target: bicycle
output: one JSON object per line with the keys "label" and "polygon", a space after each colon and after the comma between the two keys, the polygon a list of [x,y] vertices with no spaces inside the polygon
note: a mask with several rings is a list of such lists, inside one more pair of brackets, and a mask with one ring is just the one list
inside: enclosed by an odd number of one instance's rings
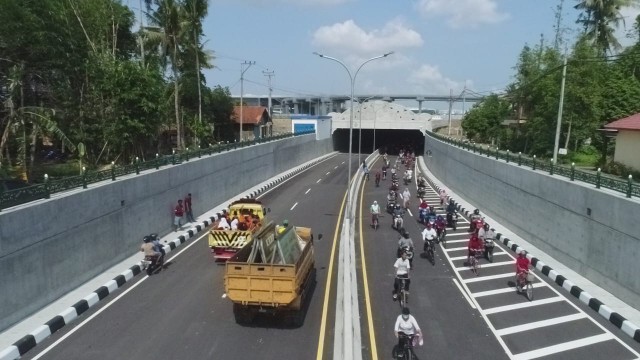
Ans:
{"label": "bicycle", "polygon": [[409,297],[409,293],[408,292],[405,288],[406,288],[406,282],[408,279],[408,277],[404,277],[396,276],[397,279],[400,280],[400,283],[398,291],[398,299],[400,306],[401,310],[407,307]]}
{"label": "bicycle", "polygon": [[435,265],[435,254],[434,250],[435,246],[434,244],[434,240],[425,240],[424,250],[426,254],[426,255],[432,264]]}
{"label": "bicycle", "polygon": [[411,360],[415,358],[413,351],[414,343],[413,345],[415,335],[409,335],[399,331],[398,335],[400,339],[401,346],[397,348],[395,356],[396,359]]}
{"label": "bicycle", "polygon": [[532,283],[535,277],[528,271],[522,272],[516,275],[516,287],[517,293],[521,293],[524,289],[526,297],[529,301],[533,301],[533,288]]}
{"label": "bicycle", "polygon": [[482,257],[483,250],[479,250],[476,249],[472,250],[472,257],[471,255],[470,260],[469,266],[470,266],[472,271],[478,276],[479,274],[480,264],[478,259],[481,255]]}

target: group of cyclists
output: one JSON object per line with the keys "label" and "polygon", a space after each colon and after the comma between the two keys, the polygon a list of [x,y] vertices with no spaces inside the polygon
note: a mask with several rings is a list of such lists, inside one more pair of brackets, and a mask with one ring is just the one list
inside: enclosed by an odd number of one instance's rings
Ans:
{"label": "group of cyclists", "polygon": [[[381,170],[376,172],[376,185],[379,185],[380,180],[386,180],[387,171],[391,171],[392,181],[387,198],[387,209],[394,217],[402,218],[409,205],[410,193],[408,187],[400,194],[397,182],[398,162],[402,163],[408,167],[414,165],[415,157],[414,152],[402,151],[400,155],[392,167],[387,155],[383,155],[383,166]],[[397,258],[394,264],[395,278],[393,292],[393,299],[398,300],[400,284],[404,283],[404,290],[408,295],[410,286],[410,279],[409,274],[413,266],[413,259],[414,243],[401,221],[397,226],[394,219],[394,228],[400,232],[397,250]],[[436,227],[445,226],[452,226],[450,217],[457,213],[456,205],[443,189],[439,191],[440,205],[447,213],[447,219],[442,218],[438,219],[433,206],[429,206],[424,198],[420,199],[419,211],[424,210],[428,216],[434,215],[437,221],[423,221],[424,228],[421,234],[425,247],[434,246],[438,241],[439,235]],[[467,264],[469,264],[471,257],[493,251],[493,242],[495,238],[495,232],[480,214],[477,208],[470,217],[470,237],[467,248],[468,248]],[[407,340],[412,342],[414,338],[422,343],[422,332],[417,322],[410,312],[409,308],[404,306],[401,315],[397,316],[394,332],[398,340],[398,349],[405,349]],[[530,263],[524,251],[519,251],[516,261],[516,291],[521,292],[529,271]],[[372,224],[378,223],[381,208],[377,201],[374,201],[370,208]],[[426,187],[426,179],[418,177],[418,186]],[[400,206],[399,198],[404,202]]]}

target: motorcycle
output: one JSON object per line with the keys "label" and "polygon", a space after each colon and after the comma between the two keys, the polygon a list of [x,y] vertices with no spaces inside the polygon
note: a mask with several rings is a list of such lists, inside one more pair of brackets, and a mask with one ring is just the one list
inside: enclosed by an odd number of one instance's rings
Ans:
{"label": "motorcycle", "polygon": [[387,212],[393,214],[393,213],[395,209],[396,202],[391,200],[388,200],[387,205]]}
{"label": "motorcycle", "polygon": [[404,185],[408,185],[411,181],[411,177],[410,175],[406,175],[403,177]]}
{"label": "motorcycle", "polygon": [[469,232],[472,232],[477,231],[482,228],[484,227],[484,218],[482,218],[478,216],[477,215],[474,219],[472,216],[472,219],[470,223]]}
{"label": "motorcycle", "polygon": [[444,220],[440,217],[439,219],[436,219],[435,227],[438,237],[437,236],[437,241],[438,243],[443,242],[446,235],[446,224]]}
{"label": "motorcycle", "polygon": [[457,212],[452,212],[454,213],[448,212],[447,215],[447,226],[453,228],[454,232],[455,231],[457,230],[458,214]]}
{"label": "motorcycle", "polygon": [[398,231],[400,231],[403,227],[403,219],[402,215],[398,214],[394,214],[393,217],[393,219],[392,228]]}
{"label": "motorcycle", "polygon": [[420,198],[424,198],[424,197],[426,194],[426,187],[418,187],[417,192],[417,197]]}
{"label": "motorcycle", "polygon": [[413,268],[412,259],[413,261],[414,253],[414,249],[411,247],[407,246],[403,246],[403,247],[397,249],[397,257],[399,258],[403,252],[407,254],[407,258],[409,261],[411,268]]}
{"label": "motorcycle", "polygon": [[492,262],[493,258],[493,253],[495,245],[494,243],[494,239],[488,238],[487,237],[484,241],[484,255],[486,259],[490,262]]}
{"label": "motorcycle", "polygon": [[419,222],[426,225],[427,217],[428,213],[428,209],[426,208],[419,208]]}

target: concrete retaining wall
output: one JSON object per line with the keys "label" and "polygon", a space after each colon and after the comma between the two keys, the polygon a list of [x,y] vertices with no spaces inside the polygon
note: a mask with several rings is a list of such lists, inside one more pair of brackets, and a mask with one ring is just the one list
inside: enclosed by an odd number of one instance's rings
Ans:
{"label": "concrete retaining wall", "polygon": [[135,252],[140,245],[142,236],[151,232],[166,233],[172,230],[172,210],[178,200],[190,192],[193,196],[193,209],[196,216],[225,201],[230,197],[286,170],[332,151],[332,139],[316,141],[315,135],[311,134],[254,146],[187,162],[180,165],[166,167],[159,170],[93,185],[88,189],[56,194],[50,199],[0,213],[0,310],[0,331],[25,317]]}
{"label": "concrete retaining wall", "polygon": [[640,202],[636,199],[628,199],[622,194],[596,189],[591,185],[576,182],[489,158],[449,145],[427,135],[425,149],[432,152],[431,157],[425,156],[425,162],[431,171],[449,187],[478,208],[569,267],[620,298],[636,308],[640,307],[640,228]]}

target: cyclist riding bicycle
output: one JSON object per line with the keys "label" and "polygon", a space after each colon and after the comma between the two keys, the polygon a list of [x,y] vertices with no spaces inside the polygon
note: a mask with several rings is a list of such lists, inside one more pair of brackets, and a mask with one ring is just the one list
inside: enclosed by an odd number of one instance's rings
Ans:
{"label": "cyclist riding bicycle", "polygon": [[484,251],[484,244],[482,240],[478,237],[477,232],[476,232],[472,234],[468,244],[468,252],[467,263],[470,263],[471,256],[475,256],[475,252],[480,251],[480,252]]}
{"label": "cyclist riding bicycle", "polygon": [[520,284],[523,284],[526,276],[528,274],[529,270],[530,261],[526,256],[525,250],[520,250],[520,251],[516,260],[516,280],[517,278],[516,284],[518,292],[522,291]]}
{"label": "cyclist riding bicycle", "polygon": [[374,222],[377,220],[380,213],[380,208],[377,202],[378,201],[374,201],[370,208],[370,212],[372,216],[371,221],[372,221],[372,225],[374,225]]}
{"label": "cyclist riding bicycle", "polygon": [[420,328],[415,318],[411,315],[408,306],[402,309],[402,314],[397,317],[394,329],[395,336],[398,338],[398,345],[397,350],[400,351],[405,347],[404,341],[410,340],[414,336],[418,336],[420,340],[419,341],[420,346],[423,344],[422,333]]}
{"label": "cyclist riding bicycle", "polygon": [[397,294],[400,284],[401,279],[405,279],[405,290],[408,295],[409,289],[410,284],[409,273],[411,266],[407,256],[406,252],[402,252],[401,257],[397,259],[395,263],[394,262],[395,274],[396,276],[394,282],[393,299],[396,300],[398,296]]}

